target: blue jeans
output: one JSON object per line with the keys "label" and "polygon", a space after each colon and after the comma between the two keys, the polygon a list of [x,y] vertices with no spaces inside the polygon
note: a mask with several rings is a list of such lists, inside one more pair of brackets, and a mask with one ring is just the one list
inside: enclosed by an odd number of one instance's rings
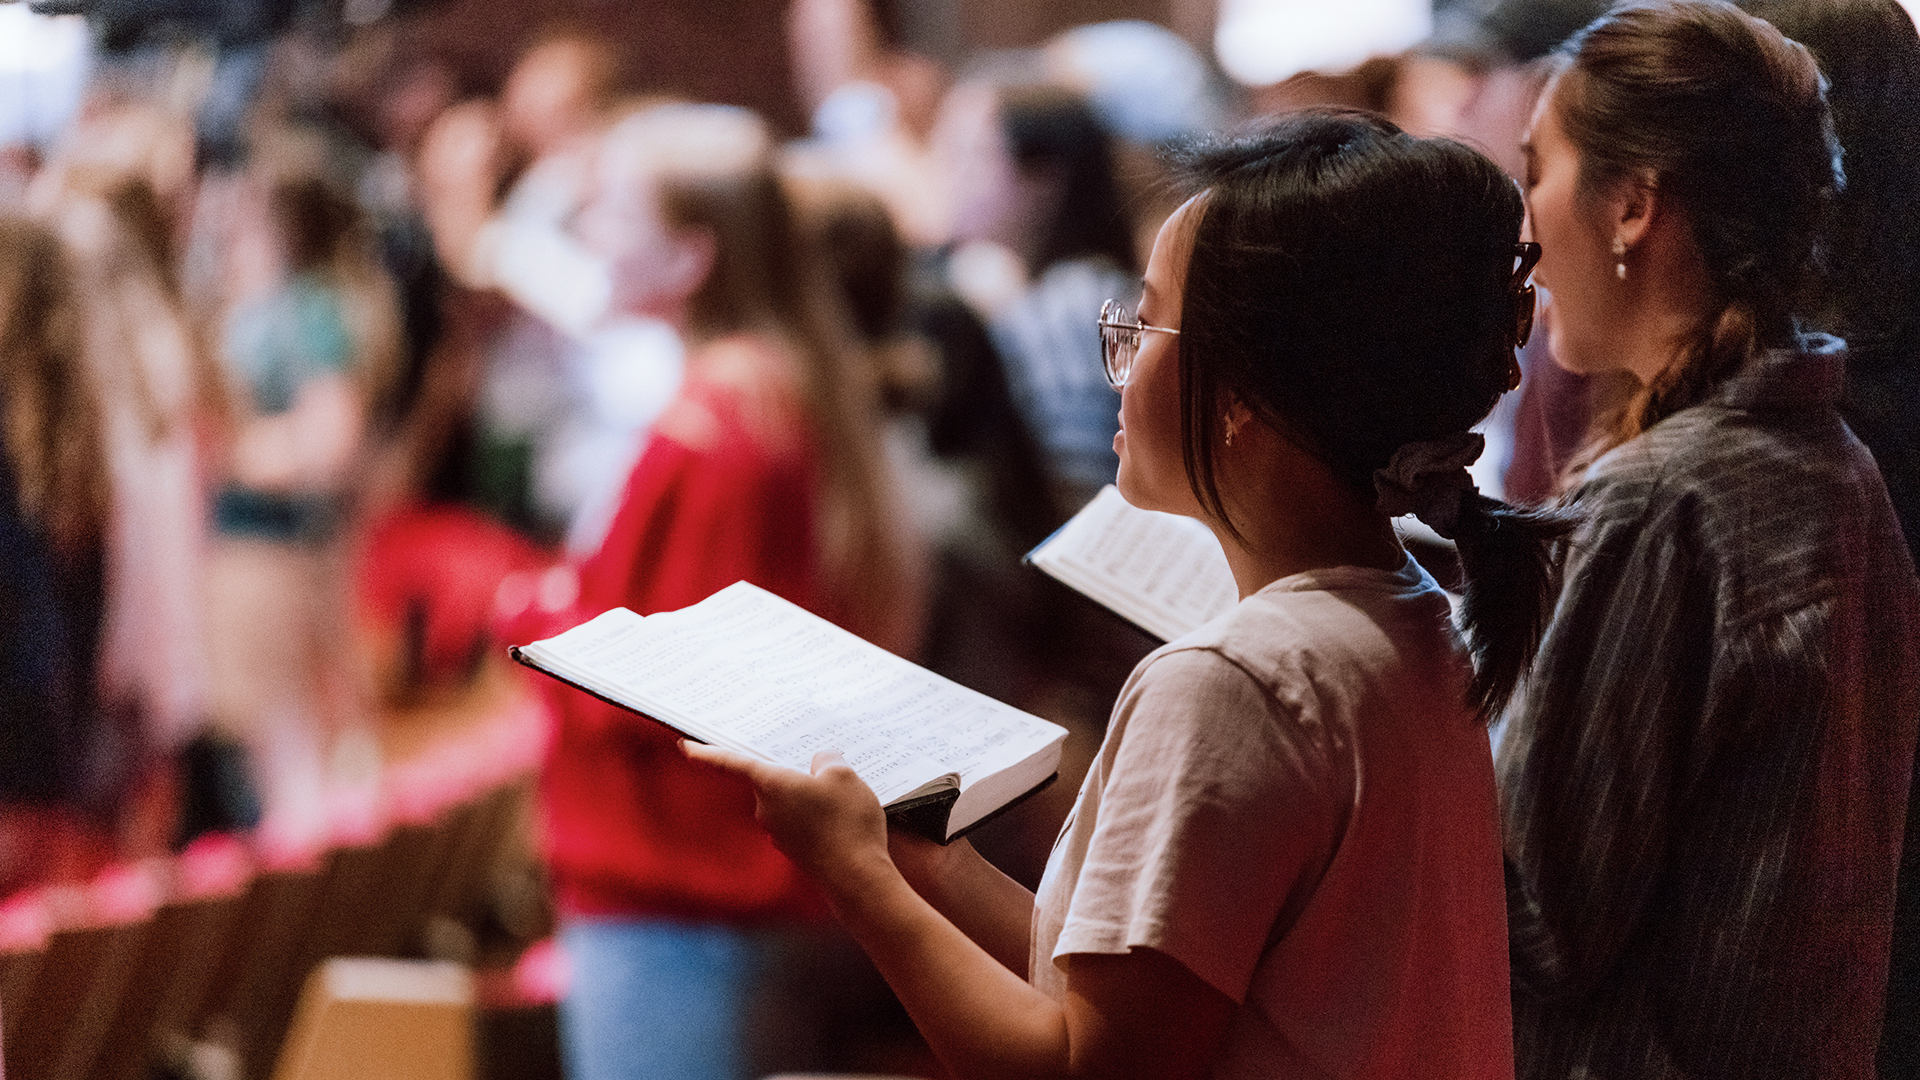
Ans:
{"label": "blue jeans", "polygon": [[777,958],[778,935],[715,924],[687,923],[661,919],[596,917],[569,919],[561,928],[558,940],[572,971],[560,1012],[562,1046],[569,1080],[745,1080],[748,1076],[749,1014],[759,982]]}

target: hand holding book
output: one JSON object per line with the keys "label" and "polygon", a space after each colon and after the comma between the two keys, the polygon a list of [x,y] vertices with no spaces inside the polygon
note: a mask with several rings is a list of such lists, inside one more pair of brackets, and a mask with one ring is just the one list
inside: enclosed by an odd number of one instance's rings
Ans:
{"label": "hand holding book", "polygon": [[758,801],[758,816],[779,849],[803,871],[835,892],[837,887],[858,890],[862,874],[890,866],[886,815],[871,789],[839,753],[829,750],[819,752],[805,772],[769,764],[761,759],[719,747],[682,741],[681,748],[688,757],[740,775],[755,787]]}
{"label": "hand holding book", "polygon": [[516,660],[703,742],[805,773],[820,750],[837,750],[900,823],[946,843],[1050,780],[1057,766],[1064,729],[941,678],[748,583],[741,581],[686,609],[644,617],[618,608],[553,638],[512,650]]}

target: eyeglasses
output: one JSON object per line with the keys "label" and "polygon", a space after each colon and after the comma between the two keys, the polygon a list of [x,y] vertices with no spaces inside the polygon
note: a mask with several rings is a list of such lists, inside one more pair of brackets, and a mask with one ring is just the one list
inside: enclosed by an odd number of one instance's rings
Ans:
{"label": "eyeglasses", "polygon": [[1542,246],[1535,242],[1520,242],[1514,246],[1515,269],[1510,280],[1510,288],[1515,300],[1514,347],[1523,347],[1528,342],[1534,325],[1536,289],[1527,279],[1542,256]]}
{"label": "eyeglasses", "polygon": [[1109,299],[1102,304],[1097,323],[1101,338],[1103,360],[1106,376],[1111,386],[1117,390],[1123,388],[1131,372],[1143,332],[1148,331],[1178,335],[1180,330],[1149,325],[1139,321],[1129,309],[1115,300]]}

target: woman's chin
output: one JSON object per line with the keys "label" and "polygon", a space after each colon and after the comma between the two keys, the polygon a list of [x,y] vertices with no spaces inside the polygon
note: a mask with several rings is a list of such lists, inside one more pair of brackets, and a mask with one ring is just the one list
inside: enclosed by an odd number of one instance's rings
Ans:
{"label": "woman's chin", "polygon": [[1549,359],[1557,367],[1572,374],[1584,376],[1594,374],[1597,367],[1589,354],[1591,347],[1587,341],[1580,339],[1561,328],[1556,328],[1548,335],[1547,346]]}
{"label": "woman's chin", "polygon": [[1130,473],[1123,460],[1114,484],[1124,499],[1136,509],[1155,510],[1162,509],[1158,503]]}

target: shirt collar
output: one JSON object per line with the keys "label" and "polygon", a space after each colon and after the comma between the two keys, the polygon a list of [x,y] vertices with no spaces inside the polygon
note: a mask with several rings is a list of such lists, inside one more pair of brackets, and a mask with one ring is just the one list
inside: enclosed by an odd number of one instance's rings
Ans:
{"label": "shirt collar", "polygon": [[1833,406],[1839,401],[1843,385],[1846,346],[1842,340],[1821,332],[1801,335],[1797,349],[1775,349],[1762,353],[1725,382],[1714,396],[1715,401],[1736,409],[1759,411]]}

